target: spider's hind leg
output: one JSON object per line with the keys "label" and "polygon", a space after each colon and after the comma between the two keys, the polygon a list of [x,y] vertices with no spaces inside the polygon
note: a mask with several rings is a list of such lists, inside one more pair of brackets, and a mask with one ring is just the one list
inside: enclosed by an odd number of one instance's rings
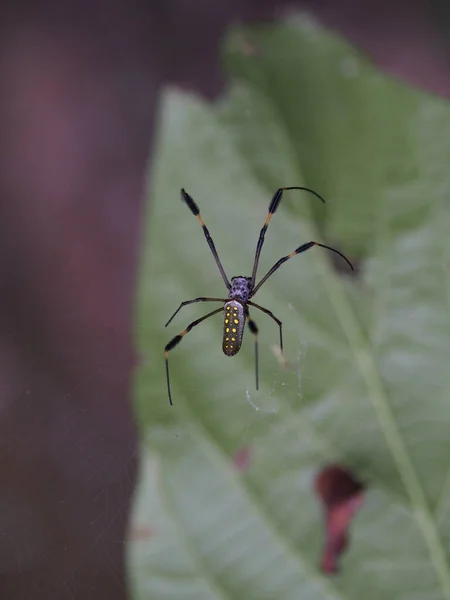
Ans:
{"label": "spider's hind leg", "polygon": [[258,328],[254,320],[250,316],[248,310],[247,312],[248,326],[251,332],[254,336],[255,360],[255,369],[256,389],[259,390],[259,371],[258,348]]}
{"label": "spider's hind leg", "polygon": [[167,382],[167,387],[169,399],[169,404],[173,405],[170,385],[169,366],[168,359],[170,351],[181,342],[182,338],[194,327],[201,323],[203,321],[217,313],[222,312],[223,308],[221,307],[213,311],[194,321],[187,326],[185,330],[171,339],[165,347],[164,353],[165,357],[166,378]]}

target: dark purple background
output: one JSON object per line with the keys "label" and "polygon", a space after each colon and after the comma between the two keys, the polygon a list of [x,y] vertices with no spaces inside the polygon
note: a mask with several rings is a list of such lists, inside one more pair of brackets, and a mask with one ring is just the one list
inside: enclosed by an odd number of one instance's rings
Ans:
{"label": "dark purple background", "polygon": [[[176,82],[213,98],[225,81],[218,64],[218,44],[228,23],[269,19],[283,12],[283,3],[266,0],[167,0],[155,1],[95,0],[90,3],[43,0],[37,10],[32,3],[19,2],[0,5],[0,404],[0,598],[18,600],[50,599],[117,600],[125,598],[123,559],[126,520],[136,474],[136,439],[129,393],[130,376],[134,359],[131,336],[131,315],[146,161],[151,148],[158,91],[163,83]],[[449,96],[450,84],[444,3],[413,1],[312,0],[300,6],[307,6],[326,24],[342,32],[372,56],[382,68],[427,88]]]}

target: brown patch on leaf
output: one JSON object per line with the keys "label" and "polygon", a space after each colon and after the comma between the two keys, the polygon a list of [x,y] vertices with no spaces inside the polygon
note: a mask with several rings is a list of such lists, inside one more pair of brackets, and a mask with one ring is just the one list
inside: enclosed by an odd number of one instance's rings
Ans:
{"label": "brown patch on leaf", "polygon": [[243,38],[241,42],[241,51],[243,55],[247,58],[251,58],[260,56],[260,50],[258,46],[253,42],[249,39],[245,38]]}
{"label": "brown patch on leaf", "polygon": [[325,542],[321,565],[323,572],[329,574],[339,572],[339,559],[349,543],[348,530],[352,520],[364,501],[365,492],[364,487],[353,475],[350,471],[338,465],[328,465],[321,470],[315,481],[315,490],[323,504],[325,516]]}

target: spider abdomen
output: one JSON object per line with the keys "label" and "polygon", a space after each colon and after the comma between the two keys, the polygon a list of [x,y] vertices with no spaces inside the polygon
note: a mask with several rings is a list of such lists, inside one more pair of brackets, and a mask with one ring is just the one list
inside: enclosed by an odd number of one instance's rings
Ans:
{"label": "spider abdomen", "polygon": [[244,307],[239,301],[231,300],[225,303],[224,307],[223,338],[222,349],[224,354],[228,356],[234,356],[240,350],[246,318]]}

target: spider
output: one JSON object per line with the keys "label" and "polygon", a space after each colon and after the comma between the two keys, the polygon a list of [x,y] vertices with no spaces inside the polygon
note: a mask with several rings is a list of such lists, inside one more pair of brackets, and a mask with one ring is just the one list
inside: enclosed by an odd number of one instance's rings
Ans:
{"label": "spider", "polygon": [[341,256],[353,271],[353,266],[347,258],[337,250],[314,241],[303,244],[289,254],[279,259],[260,281],[255,285],[258,265],[261,251],[270,220],[280,204],[284,190],[302,190],[311,193],[324,203],[323,197],[313,190],[305,187],[283,187],[276,191],[270,203],[267,217],[261,230],[257,244],[251,277],[243,276],[235,276],[229,281],[218,255],[215,245],[207,228],[200,214],[199,208],[193,199],[185,190],[181,189],[182,199],[197,218],[201,225],[206,239],[228,291],[228,298],[200,297],[182,302],[164,326],[167,327],[182,307],[199,302],[220,302],[224,305],[195,320],[187,326],[185,330],[171,339],[165,347],[165,360],[167,387],[170,406],[173,405],[170,384],[168,356],[170,351],[179,344],[183,337],[193,328],[205,320],[223,310],[223,330],[222,351],[227,356],[234,356],[240,350],[245,325],[248,320],[249,331],[254,335],[255,351],[255,368],[256,390],[259,386],[258,347],[258,328],[249,313],[249,306],[260,310],[276,322],[279,328],[280,348],[283,353],[282,322],[269,310],[251,301],[261,287],[267,280],[281,265],[294,256],[308,250],[314,246],[318,246],[329,250]]}

